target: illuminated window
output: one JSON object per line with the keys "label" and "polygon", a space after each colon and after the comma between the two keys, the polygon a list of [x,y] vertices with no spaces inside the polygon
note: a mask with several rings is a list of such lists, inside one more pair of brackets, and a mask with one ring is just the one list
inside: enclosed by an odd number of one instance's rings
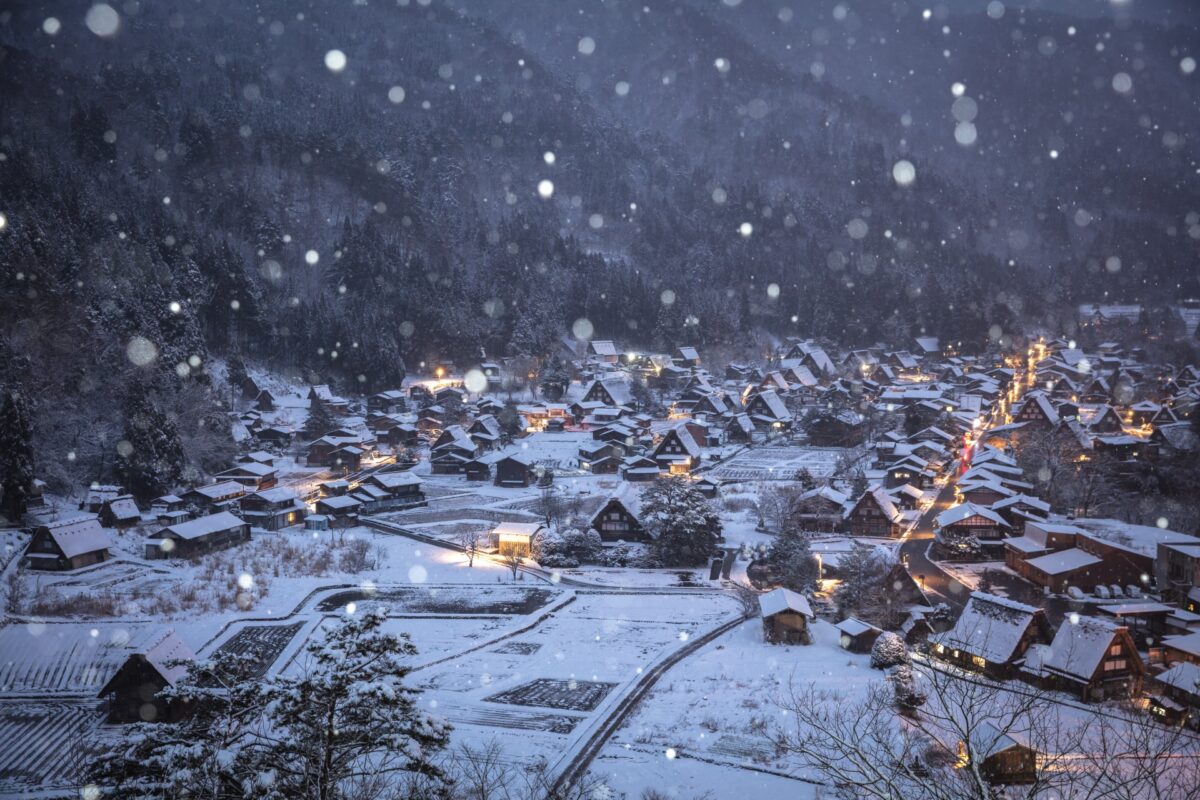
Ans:
{"label": "illuminated window", "polygon": [[986,667],[987,662],[984,658],[977,656],[972,656],[971,659],[972,664],[977,667],[982,668]]}

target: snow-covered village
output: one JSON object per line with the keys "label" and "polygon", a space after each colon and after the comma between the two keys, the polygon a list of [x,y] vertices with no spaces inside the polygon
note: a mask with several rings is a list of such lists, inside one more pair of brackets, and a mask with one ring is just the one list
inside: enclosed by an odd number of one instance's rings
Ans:
{"label": "snow-covered village", "polygon": [[0,798],[339,800],[833,800],[1198,800],[1200,788],[1200,141],[1200,7],[1187,0],[1057,0],[787,3],[764,0],[263,0],[254,3],[49,0],[0,8]]}

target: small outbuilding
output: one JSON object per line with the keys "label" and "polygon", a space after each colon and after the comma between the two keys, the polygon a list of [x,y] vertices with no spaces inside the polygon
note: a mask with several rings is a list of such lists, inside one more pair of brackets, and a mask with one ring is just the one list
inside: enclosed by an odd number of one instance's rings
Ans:
{"label": "small outbuilding", "polygon": [[867,653],[871,651],[875,641],[883,631],[875,626],[855,618],[851,617],[837,623],[836,628],[840,631],[839,643],[842,648],[854,653]]}
{"label": "small outbuilding", "polygon": [[532,481],[532,463],[527,457],[520,455],[510,455],[496,461],[494,467],[494,485],[505,487],[528,487]]}
{"label": "small outbuilding", "polygon": [[505,522],[496,526],[491,532],[496,544],[497,552],[503,556],[514,555],[524,558],[531,557],[533,544],[537,536],[545,531],[545,526],[538,523],[523,523]]}
{"label": "small outbuilding", "polygon": [[808,628],[810,621],[814,620],[815,616],[807,599],[802,595],[784,588],[778,588],[758,597],[766,642],[774,644],[811,644],[811,638]]}
{"label": "small outbuilding", "polygon": [[100,523],[105,527],[125,530],[138,524],[141,520],[141,513],[131,495],[126,494],[111,499],[104,502],[98,514]]}
{"label": "small outbuilding", "polygon": [[107,722],[114,723],[156,722],[175,722],[186,716],[189,710],[187,704],[172,702],[158,696],[167,686],[173,686],[187,674],[187,662],[195,660],[195,654],[173,630],[169,631],[143,649],[131,654],[99,692],[99,696],[105,699],[107,706]]}

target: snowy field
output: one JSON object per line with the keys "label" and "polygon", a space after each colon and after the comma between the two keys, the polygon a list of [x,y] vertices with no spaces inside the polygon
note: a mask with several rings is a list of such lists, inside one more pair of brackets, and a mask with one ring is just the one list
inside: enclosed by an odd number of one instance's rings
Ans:
{"label": "snowy field", "polygon": [[669,671],[628,720],[592,766],[592,776],[604,779],[614,790],[635,792],[638,786],[657,785],[670,797],[696,797],[709,789],[715,797],[754,796],[816,797],[817,778],[784,759],[778,759],[764,735],[773,725],[787,723],[776,703],[790,682],[840,693],[848,702],[861,698],[871,683],[882,679],[883,673],[869,668],[869,656],[849,653],[838,646],[838,632],[832,625],[819,621],[813,627],[814,644],[807,646],[765,644],[759,619],[751,619],[724,634]]}
{"label": "snowy field", "polygon": [[817,480],[832,477],[840,459],[855,451],[837,448],[818,448],[784,444],[759,447],[748,449],[708,471],[707,475],[720,480],[745,481],[790,479],[797,471],[806,470]]}

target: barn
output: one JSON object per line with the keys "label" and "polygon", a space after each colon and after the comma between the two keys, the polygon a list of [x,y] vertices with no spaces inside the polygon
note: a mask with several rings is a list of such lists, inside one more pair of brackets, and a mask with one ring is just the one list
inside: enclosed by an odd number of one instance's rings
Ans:
{"label": "barn", "polygon": [[108,560],[111,541],[95,516],[83,516],[49,523],[35,528],[25,554],[25,565],[31,569],[52,570],[56,571],[76,569]]}
{"label": "barn", "polygon": [[164,558],[187,558],[249,541],[250,537],[250,524],[227,511],[214,514],[167,527],[149,536],[145,546],[145,557],[149,559]]}
{"label": "barn", "polygon": [[808,600],[802,595],[784,588],[777,588],[758,597],[763,624],[764,636],[767,642],[774,644],[799,644],[806,645],[812,642],[807,626],[815,617]]}
{"label": "barn", "polygon": [[187,674],[187,662],[195,660],[195,654],[174,631],[169,630],[143,649],[131,655],[98,693],[105,700],[107,721],[111,723],[158,722],[175,722],[187,715],[189,709],[186,704],[169,701],[158,696],[163,689],[174,685]]}

